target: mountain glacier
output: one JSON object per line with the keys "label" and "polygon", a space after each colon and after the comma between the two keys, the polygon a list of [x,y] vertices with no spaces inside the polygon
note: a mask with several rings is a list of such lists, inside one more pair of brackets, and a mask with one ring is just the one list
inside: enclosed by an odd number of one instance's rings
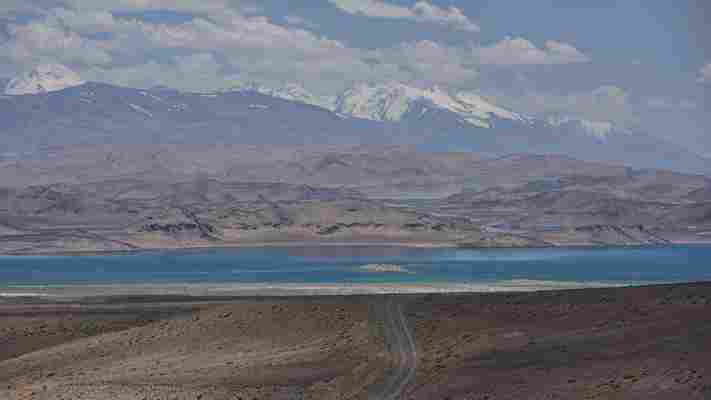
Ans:
{"label": "mountain glacier", "polygon": [[[432,109],[443,110],[454,114],[459,122],[473,127],[488,129],[493,127],[492,120],[496,119],[508,121],[522,125],[532,125],[536,123],[536,118],[508,110],[491,103],[475,92],[460,91],[452,94],[436,86],[426,89],[421,89],[398,82],[390,82],[381,84],[357,83],[336,97],[324,97],[314,96],[300,85],[291,83],[282,88],[270,89],[259,86],[254,87],[257,92],[284,99],[319,106],[345,116],[383,122],[401,122],[407,114],[418,109],[420,113],[425,113]],[[549,129],[556,130],[560,129],[577,134],[590,137],[600,142],[605,142],[615,135],[632,133],[627,129],[620,127],[609,121],[595,121],[569,115],[547,115],[539,122]]]}
{"label": "mountain glacier", "polygon": [[458,116],[461,122],[482,128],[491,128],[490,119],[494,117],[522,122],[529,119],[521,115],[490,104],[481,97],[473,93],[460,92],[452,96],[447,92],[436,86],[428,89],[421,89],[405,85],[398,82],[390,82],[383,84],[374,85],[363,83],[357,84],[343,93],[337,98],[334,111],[342,115],[379,121],[400,122],[404,115],[413,110],[416,105],[423,106],[420,112],[427,112],[428,107],[436,108],[452,112]]}
{"label": "mountain glacier", "polygon": [[389,82],[381,84],[357,83],[337,96],[318,96],[311,93],[299,84],[291,83],[281,87],[269,87],[255,83],[247,83],[232,89],[239,91],[252,91],[278,98],[318,106],[345,116],[383,122],[400,122],[407,113],[417,109],[426,112],[430,109],[446,110],[458,116],[460,122],[480,128],[491,128],[491,117],[521,122],[531,121],[531,118],[505,109],[492,104],[474,92],[459,92],[453,95],[437,86],[427,89],[421,89],[398,82]]}

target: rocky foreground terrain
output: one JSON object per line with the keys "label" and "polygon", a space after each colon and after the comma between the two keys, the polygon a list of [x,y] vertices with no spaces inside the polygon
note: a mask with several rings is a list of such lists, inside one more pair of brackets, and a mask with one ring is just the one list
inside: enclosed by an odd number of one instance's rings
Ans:
{"label": "rocky foreground terrain", "polygon": [[711,315],[711,284],[688,284],[648,287],[596,289],[529,293],[251,298],[128,297],[87,299],[77,302],[53,304],[24,299],[4,300],[0,305],[0,399],[450,399],[708,399],[711,392]]}
{"label": "rocky foreground terrain", "polygon": [[421,153],[406,147],[305,146],[301,147],[189,145],[59,147],[41,158],[5,158],[0,164],[0,253],[76,252],[217,246],[314,243],[371,243],[487,247],[587,245],[628,245],[708,242],[711,237],[711,181],[705,176],[585,162],[561,156],[520,154],[498,157],[469,153]]}

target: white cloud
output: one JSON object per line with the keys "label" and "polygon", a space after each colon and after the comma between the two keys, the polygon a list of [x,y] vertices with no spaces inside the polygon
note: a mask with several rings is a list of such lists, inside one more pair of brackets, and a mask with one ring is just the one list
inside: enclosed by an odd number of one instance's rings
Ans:
{"label": "white cloud", "polygon": [[39,1],[31,0],[4,0],[0,2],[0,16],[25,15],[40,15],[46,12],[46,10],[63,5],[62,4],[62,0],[43,0]]}
{"label": "white cloud", "polygon": [[81,12],[64,8],[56,8],[51,10],[47,16],[45,24],[64,27],[81,34],[90,34],[100,32],[111,31],[116,29],[117,23],[113,16],[110,12],[102,10],[92,11],[85,11]]}
{"label": "white cloud", "polygon": [[546,42],[543,49],[538,48],[530,41],[520,37],[515,38],[507,38],[492,45],[477,49],[476,53],[479,59],[482,64],[500,65],[519,65],[542,64],[561,64],[589,62],[590,58],[582,53],[572,45],[552,40]]}
{"label": "white cloud", "polygon": [[86,11],[91,10],[106,10],[114,12],[127,11],[154,10],[169,10],[181,12],[210,13],[218,13],[223,11],[236,9],[241,6],[249,7],[253,7],[253,3],[245,1],[215,0],[65,0],[68,7],[73,9]]}
{"label": "white cloud", "polygon": [[[340,51],[346,47],[340,42],[323,38],[305,30],[280,26],[272,23],[265,17],[246,17],[235,13],[209,19],[203,18],[196,18],[188,22],[176,25],[139,23],[138,28],[149,41],[156,46],[164,48],[176,48],[202,50],[221,50],[230,51],[250,49],[264,51],[273,51],[280,50],[286,53],[316,56]],[[271,56],[280,56],[272,52]]]}
{"label": "white cloud", "polygon": [[695,102],[685,99],[683,99],[676,101],[675,100],[662,97],[653,97],[645,100],[644,103],[648,108],[653,110],[672,111],[689,111],[697,109],[697,105]]}
{"label": "white cloud", "polygon": [[557,114],[582,118],[594,121],[600,121],[611,122],[629,128],[637,127],[640,122],[639,111],[632,102],[628,93],[622,88],[615,86],[602,86],[593,90],[563,94],[538,92],[524,94],[511,95],[504,93],[490,93],[491,97],[501,104],[526,113],[536,115]]}
{"label": "white cloud", "polygon": [[85,38],[74,31],[68,30],[51,23],[33,22],[25,25],[13,25],[8,28],[11,39],[0,47],[0,54],[3,54],[15,63],[23,65],[47,62],[55,62],[90,65],[106,64],[112,61],[111,55],[96,42]]}
{"label": "white cloud", "polygon": [[[380,74],[392,76],[397,72],[394,66],[372,65],[363,60],[371,51],[351,48],[341,43],[296,27],[273,24],[265,17],[248,17],[232,9],[213,14],[199,15],[186,22],[177,24],[155,23],[133,19],[116,18],[109,13],[100,10],[54,9],[29,23],[10,27],[9,40],[0,47],[0,63],[7,61],[16,70],[25,70],[38,63],[59,62],[69,65],[88,80],[106,81],[123,85],[143,87],[164,84],[183,89],[194,90],[228,86],[233,83],[237,72],[242,80],[261,80],[275,83],[298,79],[326,87],[351,83],[348,79],[376,79]],[[188,65],[192,73],[184,73]]]}
{"label": "white cloud", "polygon": [[[542,50],[524,39],[507,39],[490,47],[449,46],[429,40],[402,43],[388,48],[370,49],[353,48],[342,42],[324,37],[304,28],[305,21],[293,16],[284,17],[285,25],[275,24],[268,17],[246,15],[241,11],[249,3],[233,0],[196,1],[140,0],[66,0],[86,8],[57,8],[47,10],[43,16],[25,24],[11,27],[9,40],[0,47],[0,60],[9,60],[15,70],[26,69],[39,62],[58,62],[69,65],[87,80],[97,80],[142,87],[164,84],[181,89],[195,90],[229,86],[237,79],[276,85],[291,81],[301,81],[311,90],[322,93],[335,92],[358,81],[380,82],[396,80],[419,86],[440,85],[461,88],[476,86],[480,64],[554,64],[584,61],[588,59],[570,44],[548,41]],[[192,12],[193,18],[180,23],[159,23],[133,18],[119,18],[106,10],[114,8],[201,10]],[[372,0],[359,5],[375,4],[379,13],[393,17],[413,15],[433,21],[438,14],[441,22],[455,20],[456,13],[419,2],[408,8]],[[184,73],[186,65],[195,65],[191,74]]]}
{"label": "white cloud", "polygon": [[390,4],[380,0],[328,0],[341,10],[351,14],[358,14],[371,17],[390,18],[413,18],[414,14],[410,8]]}
{"label": "white cloud", "polygon": [[413,21],[430,23],[447,26],[453,29],[471,32],[476,32],[480,31],[479,26],[468,18],[459,8],[451,6],[447,8],[442,8],[423,0],[416,2],[412,7],[407,7],[390,4],[381,0],[328,0],[341,10],[351,14],[361,15],[370,17],[413,20]]}
{"label": "white cloud", "polygon": [[473,23],[459,8],[451,6],[446,9],[440,8],[425,1],[418,1],[412,8],[416,16],[416,20],[435,23],[448,26],[455,29],[472,32],[479,32],[480,28],[477,24]]}
{"label": "white cloud", "polygon": [[193,91],[205,91],[223,88],[226,82],[235,77],[224,76],[220,72],[223,67],[211,53],[197,53],[186,56],[180,56],[172,57],[170,61],[162,64],[152,60],[145,63],[127,66],[121,66],[93,67],[82,72],[84,78],[91,81],[101,81],[128,87],[142,87],[146,88],[154,86],[161,85]]}
{"label": "white cloud", "polygon": [[310,28],[314,28],[318,26],[318,25],[301,17],[292,15],[288,15],[284,17],[285,22],[290,25],[295,26],[302,26]]}
{"label": "white cloud", "polygon": [[703,68],[701,68],[699,73],[700,75],[698,79],[698,82],[703,83],[710,83],[711,81],[711,63],[706,64]]}
{"label": "white cloud", "polygon": [[442,85],[465,85],[474,81],[478,76],[478,70],[469,63],[470,53],[464,48],[450,47],[427,40],[416,42],[404,43],[394,48],[377,50],[370,55],[384,65],[392,66],[397,73],[391,79],[410,82],[422,86],[427,86],[435,84]]}

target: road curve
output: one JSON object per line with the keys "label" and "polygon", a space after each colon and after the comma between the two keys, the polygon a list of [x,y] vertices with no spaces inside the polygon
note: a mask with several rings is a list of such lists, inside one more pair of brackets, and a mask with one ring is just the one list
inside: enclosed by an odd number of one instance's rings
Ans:
{"label": "road curve", "polygon": [[371,393],[369,398],[375,400],[388,400],[401,399],[404,390],[414,377],[417,365],[417,357],[415,341],[406,320],[401,302],[394,298],[386,297],[382,306],[382,321],[384,325],[384,333],[386,342],[395,360],[395,366],[386,378],[384,383]]}

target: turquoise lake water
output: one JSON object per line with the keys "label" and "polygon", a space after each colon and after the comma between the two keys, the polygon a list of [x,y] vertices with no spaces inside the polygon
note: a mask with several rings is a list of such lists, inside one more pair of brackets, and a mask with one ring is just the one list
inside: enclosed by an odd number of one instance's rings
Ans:
{"label": "turquoise lake water", "polygon": [[[361,247],[357,246],[325,246],[321,247],[281,247],[164,251],[150,251],[126,254],[79,256],[0,256],[0,286],[38,285],[146,283],[250,283],[340,284],[347,283],[482,283],[522,279],[546,281],[624,283],[649,283],[699,281],[711,281],[711,246],[640,247],[636,248],[512,249],[479,250],[447,248]],[[410,273],[382,273],[363,271],[362,266],[376,263],[397,264]]]}

